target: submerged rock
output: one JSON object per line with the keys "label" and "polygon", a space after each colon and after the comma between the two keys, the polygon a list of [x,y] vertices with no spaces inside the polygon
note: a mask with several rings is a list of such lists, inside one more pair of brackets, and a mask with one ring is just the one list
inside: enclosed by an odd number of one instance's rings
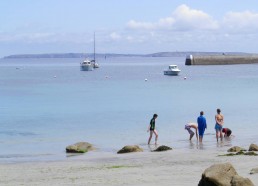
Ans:
{"label": "submerged rock", "polygon": [[87,152],[91,150],[94,150],[93,146],[89,143],[85,142],[80,142],[76,143],[72,145],[67,146],[66,148],[66,152],[69,153],[83,153]]}
{"label": "submerged rock", "polygon": [[258,146],[255,144],[251,144],[249,147],[249,151],[258,151]]}
{"label": "submerged rock", "polygon": [[244,154],[244,155],[255,156],[257,156],[258,154],[252,151],[250,151],[245,153]]}
{"label": "submerged rock", "polygon": [[242,151],[240,151],[235,154],[236,155],[244,155],[246,154]]}
{"label": "submerged rock", "polygon": [[156,150],[153,151],[158,152],[163,151],[172,150],[172,148],[164,145],[161,145],[163,146],[159,146]]}
{"label": "submerged rock", "polygon": [[123,153],[139,152],[143,152],[143,149],[136,145],[132,146],[126,146],[122,148],[122,149],[117,152],[118,154]]}
{"label": "submerged rock", "polygon": [[254,174],[258,173],[258,168],[253,168],[250,173],[250,174]]}
{"label": "submerged rock", "polygon": [[226,151],[228,152],[235,152],[246,151],[246,150],[238,146],[233,146],[235,147],[231,147],[231,148]]}

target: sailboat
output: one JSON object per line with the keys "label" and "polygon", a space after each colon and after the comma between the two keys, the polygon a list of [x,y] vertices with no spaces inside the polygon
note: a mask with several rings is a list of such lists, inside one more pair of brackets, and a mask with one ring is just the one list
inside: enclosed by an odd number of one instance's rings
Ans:
{"label": "sailboat", "polygon": [[93,67],[94,68],[99,68],[98,62],[97,64],[96,61],[95,48],[95,31],[94,34],[94,58],[95,59],[91,60]]}
{"label": "sailboat", "polygon": [[99,66],[96,62],[95,57],[96,59],[95,54],[95,31],[94,34],[94,58],[93,60],[85,59],[81,64],[80,62],[80,67],[81,71],[91,71],[95,68],[99,68]]}

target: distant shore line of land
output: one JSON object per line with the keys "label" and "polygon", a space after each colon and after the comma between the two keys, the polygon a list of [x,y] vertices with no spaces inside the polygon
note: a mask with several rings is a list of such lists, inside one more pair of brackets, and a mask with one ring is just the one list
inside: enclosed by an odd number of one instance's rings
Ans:
{"label": "distant shore line of land", "polygon": [[[185,57],[188,55],[199,55],[203,56],[210,55],[239,55],[243,56],[248,55],[253,55],[252,53],[236,52],[192,52],[194,51],[179,52],[175,51],[177,52],[162,52],[147,54],[123,54],[109,53],[103,54],[105,53],[99,53],[95,54],[96,57],[99,58],[121,57]],[[88,58],[93,58],[94,54],[92,53],[48,53],[44,54],[16,54],[2,57],[5,59],[17,59],[22,58],[20,59],[29,58]]]}

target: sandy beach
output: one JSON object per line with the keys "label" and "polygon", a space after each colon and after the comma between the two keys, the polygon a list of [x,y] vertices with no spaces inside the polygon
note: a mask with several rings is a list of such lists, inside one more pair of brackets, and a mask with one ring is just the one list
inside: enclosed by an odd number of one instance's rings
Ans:
{"label": "sandy beach", "polygon": [[92,154],[85,154],[81,156],[68,158],[64,161],[46,162],[14,163],[16,164],[0,164],[0,175],[1,185],[75,185],[150,185],[165,185],[190,186],[197,185],[204,170],[215,163],[223,163],[228,162],[232,163],[239,175],[250,178],[254,185],[258,185],[258,176],[249,174],[251,169],[258,167],[258,156],[234,156],[230,157],[224,156],[217,156],[227,153],[216,150],[201,150],[197,149],[185,150],[179,150],[175,149],[167,152],[144,152],[124,154],[119,155],[114,153],[104,153],[98,152],[96,156]]}

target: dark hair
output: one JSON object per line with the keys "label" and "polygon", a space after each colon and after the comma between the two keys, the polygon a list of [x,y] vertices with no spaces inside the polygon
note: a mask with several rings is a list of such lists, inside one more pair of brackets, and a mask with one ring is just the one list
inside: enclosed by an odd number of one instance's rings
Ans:
{"label": "dark hair", "polygon": [[201,110],[200,115],[204,115],[204,112],[202,111]]}
{"label": "dark hair", "polygon": [[222,112],[221,111],[218,107],[217,112],[218,113]]}
{"label": "dark hair", "polygon": [[154,119],[154,117],[158,117],[157,113],[156,115],[155,113],[153,116]]}
{"label": "dark hair", "polygon": [[231,135],[232,131],[230,130],[229,130],[226,135],[229,137]]}

